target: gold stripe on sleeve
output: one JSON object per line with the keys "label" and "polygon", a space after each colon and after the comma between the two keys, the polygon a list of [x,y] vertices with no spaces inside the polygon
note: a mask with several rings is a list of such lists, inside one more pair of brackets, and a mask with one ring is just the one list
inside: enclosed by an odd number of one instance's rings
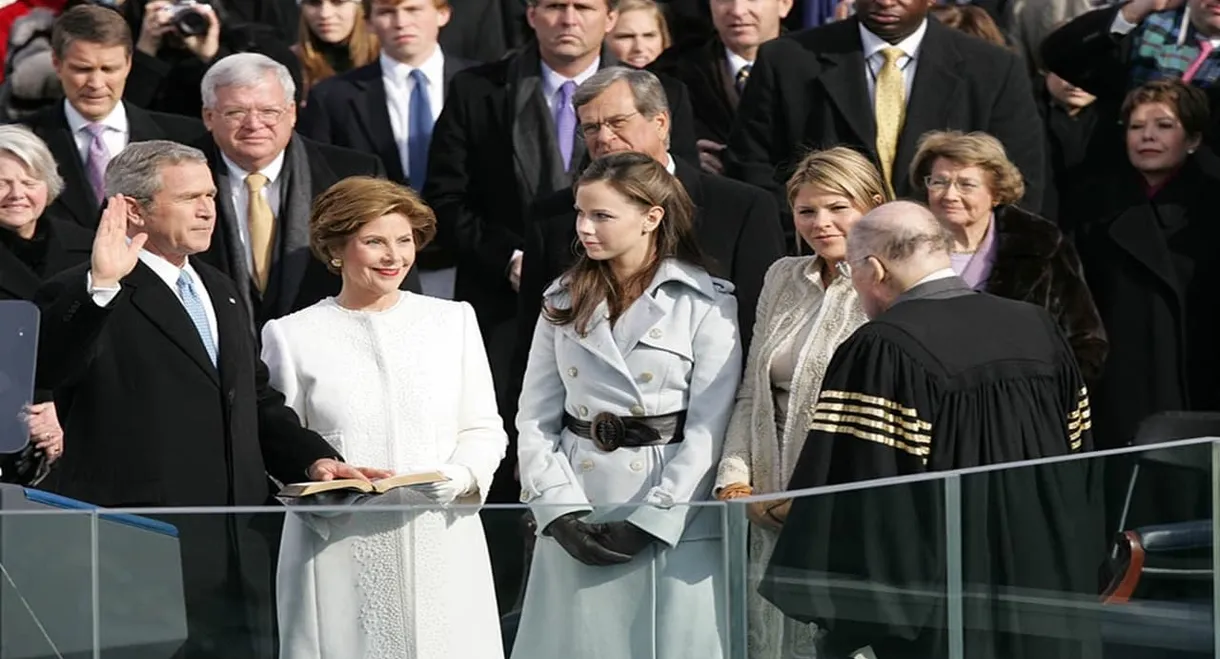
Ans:
{"label": "gold stripe on sleeve", "polygon": [[907,407],[897,402],[885,398],[861,393],[835,390],[822,390],[818,400],[842,400],[862,403],[897,412],[913,421],[920,423],[923,429],[930,429],[930,424],[922,419],[916,409]]}
{"label": "gold stripe on sleeve", "polygon": [[930,446],[913,446],[902,441],[886,435],[871,432],[848,425],[815,422],[810,425],[810,429],[835,434],[846,434],[867,441],[875,442],[901,451],[919,458],[925,465],[930,451]]}
{"label": "gold stripe on sleeve", "polygon": [[832,423],[849,423],[881,431],[895,438],[896,440],[919,444],[930,444],[931,440],[930,435],[911,432],[894,424],[853,414],[845,414],[817,411],[813,416],[813,421],[820,421]]}

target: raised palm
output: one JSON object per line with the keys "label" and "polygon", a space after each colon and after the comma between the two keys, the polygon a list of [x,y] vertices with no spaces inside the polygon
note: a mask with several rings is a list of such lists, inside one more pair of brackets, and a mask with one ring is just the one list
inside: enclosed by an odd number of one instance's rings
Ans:
{"label": "raised palm", "polygon": [[148,238],[147,233],[139,233],[128,240],[127,201],[121,194],[111,198],[102,214],[93,244],[91,263],[91,275],[94,286],[105,288],[113,286],[133,270],[138,260],[139,253]]}

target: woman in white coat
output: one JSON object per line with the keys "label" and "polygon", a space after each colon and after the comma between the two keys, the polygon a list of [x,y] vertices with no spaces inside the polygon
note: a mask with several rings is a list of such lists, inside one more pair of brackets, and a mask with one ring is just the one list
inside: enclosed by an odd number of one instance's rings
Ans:
{"label": "woman in white coat", "polygon": [[712,278],[702,266],[692,226],[693,205],[679,182],[651,157],[623,152],[594,161],[576,184],[577,232],[585,254],[547,292],[531,348],[517,422],[522,497],[530,506],[539,530],[514,649],[514,659],[626,658],[637,659],[717,659],[724,655],[723,559],[718,510],[685,505],[710,499],[713,478],[742,364],[732,284]]}
{"label": "woman in white coat", "polygon": [[[837,347],[867,320],[849,278],[839,274],[837,266],[846,257],[846,236],[860,216],[889,199],[879,171],[865,156],[844,146],[807,154],[786,184],[798,239],[798,252],[810,248],[814,255],[785,258],[774,263],[767,272],[757,308],[753,342],[735,404],[716,481],[716,495],[721,500],[785,490],[807,434],[812,407],[819,395],[822,378]],[[787,500],[752,502],[747,508],[750,519],[749,659],[793,659],[814,656],[814,628],[789,619],[756,592],[786,514]]]}
{"label": "woman in white coat", "polygon": [[285,521],[277,578],[277,599],[282,659],[431,659],[440,657],[501,658],[503,651],[487,547],[476,507],[442,505],[482,503],[507,444],[492,387],[490,370],[472,309],[468,305],[398,291],[417,252],[435,233],[435,215],[410,189],[380,179],[346,178],[317,198],[310,227],[310,249],[343,278],[340,294],[263,327],[264,355],[273,383],[308,428],[316,430],[349,460],[396,473],[435,469],[449,478],[433,486],[394,490],[376,502],[424,506],[416,512],[381,511],[368,504],[340,517],[292,513]]}

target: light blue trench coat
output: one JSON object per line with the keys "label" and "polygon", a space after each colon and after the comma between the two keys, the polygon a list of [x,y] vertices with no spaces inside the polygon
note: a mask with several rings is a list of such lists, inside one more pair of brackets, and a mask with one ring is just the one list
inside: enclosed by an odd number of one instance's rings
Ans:
{"label": "light blue trench coat", "polygon": [[[732,284],[713,278],[701,269],[672,259],[664,261],[648,289],[611,327],[602,304],[583,338],[572,326],[557,327],[540,317],[534,335],[517,419],[522,501],[529,503],[541,530],[559,516],[575,511],[593,511],[586,521],[627,520],[660,539],[627,564],[592,568],[575,560],[549,536],[539,535],[531,566],[520,626],[512,655],[513,659],[717,659],[724,655],[726,615],[720,517],[716,509],[681,505],[708,500],[741,372],[741,349]],[[603,451],[562,427],[563,411],[586,422],[602,411],[625,416],[653,416],[687,411],[682,443]],[[546,291],[547,304],[567,305],[567,291],[558,281]]]}

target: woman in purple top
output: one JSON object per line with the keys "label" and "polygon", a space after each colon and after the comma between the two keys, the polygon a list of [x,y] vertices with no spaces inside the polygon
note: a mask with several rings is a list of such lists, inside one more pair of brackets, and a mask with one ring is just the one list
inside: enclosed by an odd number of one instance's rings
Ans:
{"label": "woman in purple top", "polygon": [[1097,308],[1084,279],[1077,253],[1054,223],[1014,206],[1024,193],[1023,178],[996,138],[981,132],[934,131],[924,134],[910,168],[913,186],[925,192],[929,207],[955,238],[952,267],[966,282],[977,290],[1042,306],[1052,314],[1069,340],[1083,374],[1090,383],[1099,376],[1108,346]]}

